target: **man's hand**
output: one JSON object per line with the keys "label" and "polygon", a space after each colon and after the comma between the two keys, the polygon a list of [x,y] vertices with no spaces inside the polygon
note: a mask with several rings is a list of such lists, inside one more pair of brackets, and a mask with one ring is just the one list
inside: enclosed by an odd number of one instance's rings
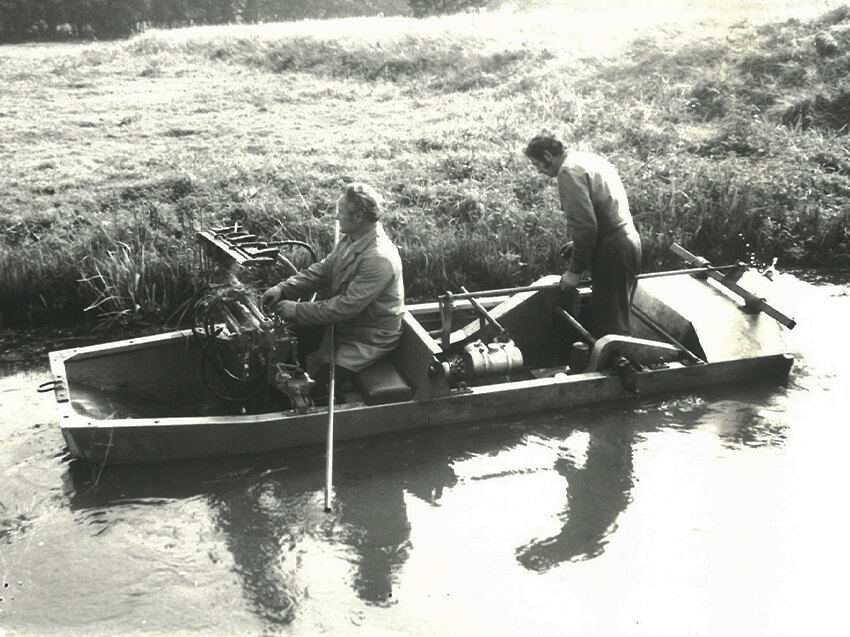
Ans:
{"label": "man's hand", "polygon": [[288,300],[282,300],[272,307],[275,311],[285,319],[296,319],[296,308],[297,302]]}
{"label": "man's hand", "polygon": [[261,307],[265,308],[276,303],[280,300],[282,296],[282,292],[280,288],[276,286],[273,286],[266,290],[263,294],[261,298]]}
{"label": "man's hand", "polygon": [[565,271],[560,280],[559,288],[563,291],[576,289],[579,283],[580,278],[580,274],[569,271]]}

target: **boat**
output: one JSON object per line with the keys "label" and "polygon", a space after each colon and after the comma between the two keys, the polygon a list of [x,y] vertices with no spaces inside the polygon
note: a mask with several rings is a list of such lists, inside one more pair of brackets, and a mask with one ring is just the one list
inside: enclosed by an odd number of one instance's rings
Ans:
{"label": "boat", "polygon": [[[639,276],[632,300],[632,337],[610,335],[595,339],[586,329],[591,289],[584,284],[569,301],[558,289],[559,275],[545,276],[526,286],[474,292],[448,292],[433,301],[407,306],[401,342],[391,354],[338,388],[332,403],[311,397],[314,383],[302,366],[304,338],[256,306],[248,296],[219,295],[200,304],[209,311],[189,329],[52,352],[49,356],[52,378],[45,387],[55,393],[60,427],[70,456],[98,464],[136,463],[248,454],[326,443],[329,416],[333,414],[335,441],[430,427],[495,422],[540,412],[568,412],[579,405],[643,400],[651,396],[692,391],[708,385],[760,380],[781,383],[787,379],[794,360],[784,334],[795,322],[758,292],[769,282],[759,271],[741,264],[717,267],[677,246],[672,247],[688,267]],[[268,246],[219,228],[201,237],[208,248],[229,255],[238,268],[252,266],[274,253]]]}

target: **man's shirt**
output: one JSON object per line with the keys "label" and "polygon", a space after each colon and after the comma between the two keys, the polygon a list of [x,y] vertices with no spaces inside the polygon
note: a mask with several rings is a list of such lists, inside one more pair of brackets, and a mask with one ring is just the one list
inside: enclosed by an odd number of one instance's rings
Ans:
{"label": "man's shirt", "polygon": [[568,230],[574,242],[574,248],[568,270],[579,274],[589,268],[598,241],[622,229],[634,229],[625,189],[615,168],[604,157],[591,153],[568,151],[557,175],[558,190],[561,206],[567,217]]}

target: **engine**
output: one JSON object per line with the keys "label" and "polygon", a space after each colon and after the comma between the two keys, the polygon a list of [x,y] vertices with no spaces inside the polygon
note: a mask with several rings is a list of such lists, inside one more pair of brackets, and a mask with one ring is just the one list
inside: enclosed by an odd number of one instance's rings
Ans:
{"label": "engine", "polygon": [[501,376],[509,376],[511,372],[520,369],[524,363],[522,352],[512,339],[506,336],[486,342],[480,339],[467,343],[460,352],[452,356],[448,361],[448,375],[457,382],[465,383],[477,380],[484,380]]}
{"label": "engine", "polygon": [[523,356],[521,351],[511,339],[504,341],[493,341],[486,344],[480,340],[467,344],[462,351],[461,358],[463,369],[463,375],[468,378],[493,376],[498,375],[508,375],[512,371],[523,366]]}
{"label": "engine", "polygon": [[208,273],[207,281],[196,295],[192,307],[194,335],[201,349],[201,376],[207,388],[220,399],[245,406],[264,392],[275,390],[287,398],[291,408],[305,413],[312,405],[311,391],[316,383],[299,364],[297,334],[281,317],[267,315],[258,305],[259,292],[242,283],[238,277],[247,266],[266,265],[270,254],[278,251],[235,227],[199,233],[202,250],[202,263]]}

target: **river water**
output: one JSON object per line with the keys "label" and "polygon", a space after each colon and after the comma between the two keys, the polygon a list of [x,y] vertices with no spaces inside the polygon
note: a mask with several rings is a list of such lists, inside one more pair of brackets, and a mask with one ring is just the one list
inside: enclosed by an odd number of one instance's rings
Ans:
{"label": "river water", "polygon": [[69,461],[55,420],[53,395],[35,393],[36,385],[48,379],[46,356],[2,364],[0,397],[0,635],[316,635],[814,635],[842,632],[848,564],[847,480],[842,472],[850,446],[850,374],[845,329],[850,323],[850,275],[836,281],[809,275],[805,281],[786,274],[775,283],[794,299],[798,326],[787,335],[797,359],[788,385],[721,386],[695,394],[569,411],[530,420],[441,429],[339,444],[335,458],[335,505],[332,513],[323,512],[324,449],[320,448],[255,457],[99,469]]}

